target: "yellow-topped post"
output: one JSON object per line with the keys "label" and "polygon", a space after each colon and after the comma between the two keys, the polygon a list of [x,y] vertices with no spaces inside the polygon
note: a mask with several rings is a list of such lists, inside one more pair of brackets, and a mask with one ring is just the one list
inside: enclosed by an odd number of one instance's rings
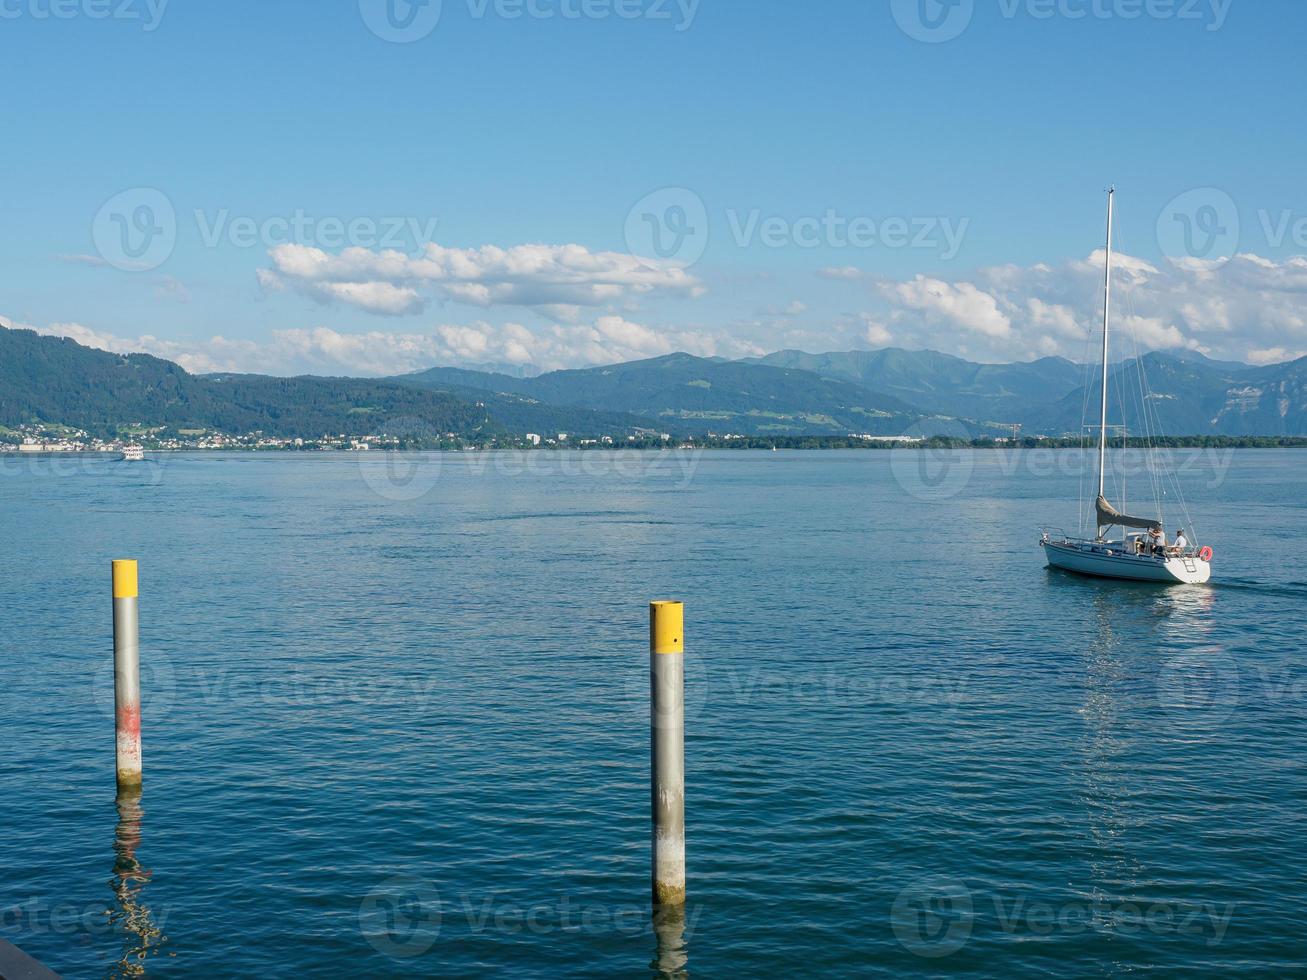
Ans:
{"label": "yellow-topped post", "polygon": [[682,906],[686,899],[684,794],[685,790],[684,753],[684,605],[678,601],[658,601],[650,603],[651,741],[652,889],[655,906]]}
{"label": "yellow-topped post", "polygon": [[113,621],[115,697],[116,761],[117,784],[120,791],[138,789],[142,782],[141,717],[141,696],[139,670],[138,563],[134,560],[114,560],[112,566]]}
{"label": "yellow-topped post", "polygon": [[650,630],[651,652],[655,654],[669,654],[684,653],[684,604],[678,601],[655,601],[650,604]]}
{"label": "yellow-topped post", "polygon": [[138,562],[134,560],[114,560],[112,564],[113,597],[117,599],[122,598],[137,598],[139,594]]}

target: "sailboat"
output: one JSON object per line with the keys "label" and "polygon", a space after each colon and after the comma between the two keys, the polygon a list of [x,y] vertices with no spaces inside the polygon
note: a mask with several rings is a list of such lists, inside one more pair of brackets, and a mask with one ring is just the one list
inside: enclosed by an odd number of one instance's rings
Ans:
{"label": "sailboat", "polygon": [[[1205,584],[1211,577],[1212,548],[1207,547],[1159,547],[1154,539],[1164,528],[1158,499],[1158,517],[1137,517],[1121,512],[1108,501],[1106,494],[1108,411],[1108,365],[1112,286],[1112,252],[1115,188],[1108,191],[1108,210],[1101,376],[1102,385],[1098,448],[1098,484],[1095,505],[1098,535],[1092,539],[1071,537],[1046,529],[1041,532],[1041,545],[1050,566],[1086,575],[1108,578],[1176,584]],[[1109,536],[1115,527],[1120,529],[1120,537],[1114,541]]]}

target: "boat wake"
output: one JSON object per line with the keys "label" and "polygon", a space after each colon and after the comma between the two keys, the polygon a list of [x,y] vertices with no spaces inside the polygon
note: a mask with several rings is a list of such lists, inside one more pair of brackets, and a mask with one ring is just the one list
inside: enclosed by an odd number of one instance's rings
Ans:
{"label": "boat wake", "polygon": [[1210,583],[1214,589],[1240,591],[1280,597],[1307,599],[1307,582],[1267,582],[1244,578],[1224,578],[1217,582]]}

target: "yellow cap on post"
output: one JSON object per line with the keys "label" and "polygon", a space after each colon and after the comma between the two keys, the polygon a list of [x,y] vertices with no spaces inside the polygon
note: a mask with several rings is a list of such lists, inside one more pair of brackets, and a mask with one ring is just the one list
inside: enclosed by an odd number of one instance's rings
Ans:
{"label": "yellow cap on post", "polygon": [[136,560],[113,560],[112,565],[113,599],[138,597],[138,564]]}
{"label": "yellow cap on post", "polygon": [[675,654],[684,652],[684,604],[678,601],[656,601],[650,603],[650,640],[651,652],[655,654]]}

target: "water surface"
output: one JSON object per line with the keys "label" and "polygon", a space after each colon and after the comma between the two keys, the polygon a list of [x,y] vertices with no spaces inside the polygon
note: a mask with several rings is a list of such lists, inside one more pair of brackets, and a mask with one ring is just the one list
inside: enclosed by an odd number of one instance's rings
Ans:
{"label": "water surface", "polygon": [[[1202,541],[1218,553],[1213,587],[1169,589],[1082,579],[1045,569],[1035,528],[1076,525],[1080,454],[965,453],[934,461],[887,452],[480,456],[179,455],[141,465],[104,460],[0,460],[0,582],[3,586],[4,846],[0,858],[0,933],[70,978],[145,971],[151,976],[643,976],[662,968],[709,976],[864,975],[1077,976],[1283,974],[1307,961],[1305,704],[1307,453],[1255,451],[1191,456],[1181,481]],[[646,601],[674,597],[687,601],[689,902],[684,922],[649,921]],[[140,559],[146,778],[141,799],[114,800],[108,561]]]}

